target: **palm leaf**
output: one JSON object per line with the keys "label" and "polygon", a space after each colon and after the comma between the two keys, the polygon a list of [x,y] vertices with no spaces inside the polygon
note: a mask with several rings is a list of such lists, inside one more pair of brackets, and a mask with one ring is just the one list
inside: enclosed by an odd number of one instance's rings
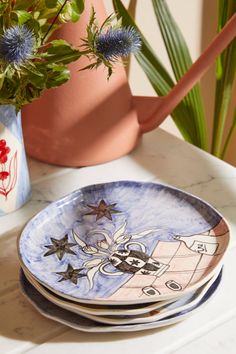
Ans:
{"label": "palm leaf", "polygon": [[[236,58],[236,40],[234,40],[221,55],[217,58],[216,75],[215,107],[214,108],[213,134],[212,143],[212,153],[219,157],[223,157],[222,154],[224,155],[226,151],[225,147],[222,153],[222,143],[228,111],[230,101],[232,92],[233,84],[235,76],[236,64],[235,66]],[[223,1],[225,0],[219,0],[218,28],[218,31],[220,31],[227,21],[236,11],[236,5],[235,0]],[[226,148],[229,147],[227,143]],[[231,135],[231,129],[229,133]]]}
{"label": "palm leaf", "polygon": [[[171,77],[161,62],[152,50],[149,44],[128,12],[124,6],[121,0],[113,0],[113,5],[118,16],[118,17],[122,17],[122,24],[125,26],[133,26],[140,35],[142,42],[142,47],[140,51],[134,55],[144,71],[157,94],[161,96],[168,94],[171,89],[174,85],[174,83]],[[186,102],[182,101],[174,110],[171,115],[180,132],[186,140],[198,146],[201,146],[197,134],[195,126],[193,120],[189,114],[189,111],[186,105]]]}
{"label": "palm leaf", "polygon": [[[192,60],[185,40],[179,28],[171,14],[165,0],[153,0],[153,6],[159,26],[165,45],[172,68],[174,74],[177,81],[179,81],[192,65]],[[190,117],[195,125],[198,141],[198,145],[203,149],[207,150],[207,136],[206,123],[203,106],[203,102],[200,90],[200,85],[198,84],[194,86],[194,87],[184,99]]]}

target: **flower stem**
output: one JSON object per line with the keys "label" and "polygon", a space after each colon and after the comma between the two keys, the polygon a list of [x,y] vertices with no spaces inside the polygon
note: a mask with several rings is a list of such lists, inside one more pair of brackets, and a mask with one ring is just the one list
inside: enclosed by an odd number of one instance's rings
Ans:
{"label": "flower stem", "polygon": [[69,0],[65,0],[63,4],[55,17],[52,22],[50,26],[47,31],[42,40],[42,44],[43,44],[45,39],[55,23],[63,9],[68,1]]}

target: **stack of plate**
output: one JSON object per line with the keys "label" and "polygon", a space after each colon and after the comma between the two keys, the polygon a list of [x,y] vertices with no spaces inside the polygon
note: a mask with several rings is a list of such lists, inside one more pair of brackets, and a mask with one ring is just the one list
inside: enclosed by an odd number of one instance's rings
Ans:
{"label": "stack of plate", "polygon": [[222,260],[229,242],[229,232],[227,224],[215,209],[198,198],[177,189],[160,184],[129,181],[119,181],[85,187],[51,204],[31,220],[24,229],[18,241],[19,256],[22,268],[20,279],[22,291],[30,301],[43,315],[82,331],[95,332],[130,331],[144,330],[169,325],[184,319],[212,298],[221,281],[222,273]]}

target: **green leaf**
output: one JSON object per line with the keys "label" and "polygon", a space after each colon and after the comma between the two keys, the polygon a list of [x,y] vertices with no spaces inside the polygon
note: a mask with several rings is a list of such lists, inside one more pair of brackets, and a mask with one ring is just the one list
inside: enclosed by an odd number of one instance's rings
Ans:
{"label": "green leaf", "polygon": [[59,15],[58,18],[60,21],[61,22],[69,22],[71,19],[72,12],[71,5],[69,2],[66,2],[63,6],[62,10],[61,10]]}
{"label": "green leaf", "polygon": [[16,99],[16,92],[20,85],[20,81],[18,77],[14,77],[13,72],[11,68],[8,68],[10,69],[6,72],[4,82],[0,91],[0,104],[13,104],[14,106]]}
{"label": "green leaf", "polygon": [[74,22],[78,21],[82,12],[83,12],[84,8],[84,1],[78,0],[73,0],[71,3],[71,11],[72,9],[71,16],[71,21]]}
{"label": "green leaf", "polygon": [[[158,22],[168,55],[176,80],[179,81],[192,65],[192,60],[185,40],[179,28],[171,14],[165,0],[153,0],[153,5],[156,16]],[[198,84],[194,86],[194,87],[184,99],[187,108],[189,112],[189,116],[193,122],[199,143],[197,145],[203,149],[207,150],[207,134],[206,121],[203,106],[203,101],[200,90],[200,85]]]}
{"label": "green leaf", "polygon": [[60,1],[56,0],[45,0],[45,6],[48,8],[54,8],[58,6],[56,5],[60,5]]}
{"label": "green leaf", "polygon": [[62,65],[51,64],[50,66],[47,66],[47,73],[48,77],[47,79],[46,86],[49,90],[49,88],[57,87],[63,84],[70,79],[70,72],[67,68],[66,66]]}
{"label": "green leaf", "polygon": [[80,14],[82,14],[84,10],[84,0],[72,0],[72,3],[75,3]]}
{"label": "green leaf", "polygon": [[14,10],[25,10],[33,6],[34,6],[34,4],[38,1],[26,0],[16,0],[16,3],[14,7]]}
{"label": "green leaf", "polygon": [[27,22],[28,20],[32,19],[32,17],[30,13],[24,10],[17,10],[12,12],[12,15],[16,15],[17,21],[19,26],[20,25],[21,25]]}
{"label": "green leaf", "polygon": [[63,22],[67,22],[69,21],[76,22],[79,20],[80,16],[84,9],[84,1],[82,0],[70,0],[72,1],[68,2],[64,5],[62,10],[59,16],[59,19]]}
{"label": "green leaf", "polygon": [[38,21],[32,18],[30,18],[25,24],[34,34],[37,37],[41,36],[40,35],[40,25]]}
{"label": "green leaf", "polygon": [[42,89],[39,89],[35,87],[31,83],[27,83],[23,86],[22,86],[20,91],[16,96],[16,103],[15,103],[17,110],[20,110],[22,106],[35,100],[40,97],[40,96],[42,93]]}
{"label": "green leaf", "polygon": [[[142,46],[141,50],[135,56],[140,65],[146,74],[149,80],[157,94],[161,96],[168,94],[171,89],[174,85],[173,81],[161,62],[152,50],[149,44],[120,0],[113,0],[113,4],[116,11],[119,17],[122,17],[122,22],[124,26],[133,26],[140,35],[142,42]],[[196,134],[195,127],[189,114],[185,102],[181,101],[172,113],[171,115],[174,121],[184,138],[188,141],[198,146],[198,139],[196,138]]]}
{"label": "green leaf", "polygon": [[[46,77],[46,73],[43,65],[41,63],[41,69],[40,67],[36,68],[32,66],[28,65],[25,70],[27,77],[26,79],[36,87],[39,89],[43,89],[47,86],[45,85]],[[42,70],[44,72],[41,72]],[[40,69],[41,71],[39,71]]]}
{"label": "green leaf", "polygon": [[80,53],[77,49],[72,48],[69,43],[64,40],[55,40],[51,41],[50,46],[47,51],[47,52],[42,54],[42,57],[47,60],[48,63],[58,63],[67,64],[80,58],[81,54]]}
{"label": "green leaf", "polygon": [[50,43],[52,46],[53,47],[55,48],[61,46],[70,46],[70,45],[66,40],[60,39],[56,39],[58,40],[52,40]]}

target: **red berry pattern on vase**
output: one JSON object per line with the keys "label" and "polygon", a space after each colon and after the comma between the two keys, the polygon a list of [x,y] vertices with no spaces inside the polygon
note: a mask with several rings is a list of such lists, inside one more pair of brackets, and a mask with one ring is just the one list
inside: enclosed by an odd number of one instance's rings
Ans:
{"label": "red berry pattern on vase", "polygon": [[17,150],[11,158],[8,156],[11,150],[9,146],[7,146],[7,144],[6,140],[2,139],[0,141],[0,196],[2,195],[7,201],[7,197],[9,194],[14,188],[16,184],[17,178]]}

